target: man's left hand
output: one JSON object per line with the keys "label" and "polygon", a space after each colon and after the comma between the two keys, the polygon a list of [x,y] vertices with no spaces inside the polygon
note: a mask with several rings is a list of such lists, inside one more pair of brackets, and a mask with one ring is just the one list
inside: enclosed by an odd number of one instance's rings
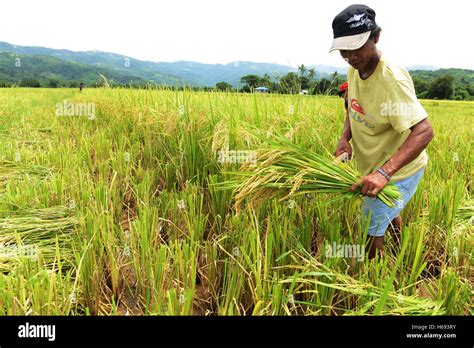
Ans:
{"label": "man's left hand", "polygon": [[388,181],[383,175],[377,172],[374,172],[362,178],[360,182],[352,185],[351,191],[356,191],[359,186],[363,186],[361,191],[362,195],[370,197],[375,198],[380,191],[387,185]]}

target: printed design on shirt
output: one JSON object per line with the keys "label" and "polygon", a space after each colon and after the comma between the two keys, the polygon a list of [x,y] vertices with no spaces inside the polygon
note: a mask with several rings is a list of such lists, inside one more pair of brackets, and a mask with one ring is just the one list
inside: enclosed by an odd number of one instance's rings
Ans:
{"label": "printed design on shirt", "polygon": [[[359,123],[361,123],[368,128],[372,129],[375,128],[375,124],[369,121],[367,118],[370,118],[370,121],[374,121],[374,117],[366,117],[369,115],[366,115],[362,107],[357,99],[351,99],[351,101],[349,111],[349,116]],[[364,119],[361,115],[365,116]]]}
{"label": "printed design on shirt", "polygon": [[352,99],[351,102],[351,108],[355,110],[359,113],[363,115],[365,115],[365,113],[362,107],[357,99]]}

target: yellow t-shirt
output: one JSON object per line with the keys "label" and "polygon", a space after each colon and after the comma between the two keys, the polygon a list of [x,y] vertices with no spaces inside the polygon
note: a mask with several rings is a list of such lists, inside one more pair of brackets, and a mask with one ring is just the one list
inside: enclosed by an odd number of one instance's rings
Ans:
{"label": "yellow t-shirt", "polygon": [[[382,56],[374,72],[366,80],[362,80],[357,70],[350,67],[347,74],[348,78],[348,110],[351,129],[354,158],[362,175],[368,175],[381,166],[396,153],[411,132],[409,128],[427,117],[427,113],[417,99],[411,77],[405,69],[392,65]],[[412,175],[427,164],[428,157],[424,149],[418,157],[395,173],[391,179],[396,182]]]}

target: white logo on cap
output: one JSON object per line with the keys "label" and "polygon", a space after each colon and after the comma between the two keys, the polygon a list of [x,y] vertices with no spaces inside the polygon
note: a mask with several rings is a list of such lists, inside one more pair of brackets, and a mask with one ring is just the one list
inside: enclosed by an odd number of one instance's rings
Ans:
{"label": "white logo on cap", "polygon": [[349,18],[346,22],[346,23],[350,23],[354,21],[359,21],[364,15],[365,17],[365,13],[361,13],[363,14],[356,14]]}
{"label": "white logo on cap", "polygon": [[369,18],[365,17],[366,14],[364,13],[360,14],[356,14],[354,15],[345,22],[348,23],[355,22],[351,24],[350,24],[349,28],[355,28],[365,24],[368,29],[370,29],[374,26],[372,20]]}

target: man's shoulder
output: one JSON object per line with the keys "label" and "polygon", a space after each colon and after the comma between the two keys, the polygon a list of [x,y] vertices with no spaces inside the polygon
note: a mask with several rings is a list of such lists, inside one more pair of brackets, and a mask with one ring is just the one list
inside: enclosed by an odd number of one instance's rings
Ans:
{"label": "man's shoulder", "polygon": [[409,73],[405,68],[400,65],[389,60],[384,57],[381,61],[382,65],[381,73],[384,80],[390,83],[411,82],[411,77]]}
{"label": "man's shoulder", "polygon": [[350,77],[351,79],[355,70],[352,66],[349,66],[347,70],[347,78],[349,81]]}

